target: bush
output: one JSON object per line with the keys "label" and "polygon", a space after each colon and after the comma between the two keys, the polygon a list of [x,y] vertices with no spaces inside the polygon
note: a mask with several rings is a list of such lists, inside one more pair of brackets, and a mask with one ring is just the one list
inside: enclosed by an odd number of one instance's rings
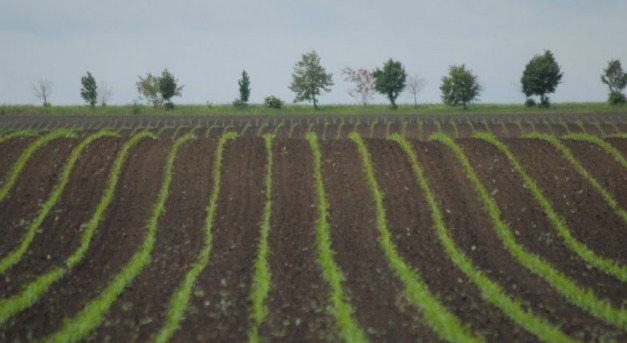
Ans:
{"label": "bush", "polygon": [[536,104],[535,100],[531,98],[527,98],[527,100],[525,102],[525,106],[528,107],[535,107],[536,105]]}
{"label": "bush", "polygon": [[232,102],[234,103],[232,103],[235,108],[243,108],[247,106],[248,104],[240,99],[237,99]]}
{"label": "bush", "polygon": [[282,101],[278,98],[274,96],[268,96],[267,98],[266,96],[264,103],[265,103],[265,107],[269,108],[278,109],[282,108],[283,104],[283,101]]}
{"label": "bush", "polygon": [[626,100],[627,100],[625,95],[620,92],[611,92],[609,95],[608,102],[613,105],[624,104],[625,104]]}

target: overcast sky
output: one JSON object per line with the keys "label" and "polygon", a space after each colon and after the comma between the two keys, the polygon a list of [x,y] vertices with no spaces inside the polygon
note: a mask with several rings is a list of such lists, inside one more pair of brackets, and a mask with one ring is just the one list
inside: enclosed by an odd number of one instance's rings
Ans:
{"label": "overcast sky", "polygon": [[[408,73],[420,75],[428,82],[418,101],[430,103],[440,103],[439,86],[450,65],[465,64],[477,74],[484,89],[479,101],[486,103],[508,103],[525,101],[520,89],[520,78],[525,65],[534,55],[550,49],[564,72],[563,82],[552,97],[552,101],[606,101],[607,90],[600,80],[600,75],[610,59],[620,59],[627,70],[627,0],[438,0],[320,0],[312,1],[290,0],[117,0],[99,1],[77,0],[3,0],[0,6],[0,104],[35,104],[41,102],[31,93],[31,84],[42,77],[53,82],[52,104],[80,104],[80,78],[89,70],[98,82],[103,81],[113,90],[112,104],[128,104],[138,97],[135,84],[139,75],[158,74],[166,67],[184,85],[183,96],[174,99],[175,103],[229,103],[238,96],[237,81],[245,68],[251,77],[251,102],[260,103],[266,95],[275,95],[291,103],[295,95],[288,89],[295,64],[305,52],[316,50],[326,71],[332,73],[335,84],[331,92],[320,97],[321,104],[357,102],[346,93],[350,85],[342,80],[341,70],[346,67],[374,69],[390,58],[402,62]],[[411,96],[403,94],[400,102],[412,102]],[[386,102],[385,97],[378,95],[375,102]]]}

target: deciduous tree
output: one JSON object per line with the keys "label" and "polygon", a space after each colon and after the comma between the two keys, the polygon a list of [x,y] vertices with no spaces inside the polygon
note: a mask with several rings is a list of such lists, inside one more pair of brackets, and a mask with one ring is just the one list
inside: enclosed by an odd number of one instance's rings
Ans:
{"label": "deciduous tree", "polygon": [[375,88],[378,92],[387,96],[391,103],[393,108],[397,109],[396,99],[405,88],[407,75],[406,71],[400,62],[396,62],[389,58],[389,61],[384,64],[383,69],[377,69],[373,72],[373,76],[375,79]]}
{"label": "deciduous tree", "polygon": [[242,78],[238,81],[239,89],[239,94],[240,94],[239,98],[234,101],[233,104],[236,107],[242,107],[247,105],[248,103],[251,90],[250,87],[250,79],[248,73],[244,70],[242,73]]}
{"label": "deciduous tree", "polygon": [[92,108],[96,105],[98,98],[98,93],[96,80],[89,71],[86,76],[81,77],[81,83],[82,87],[80,93],[85,102],[89,103]]}
{"label": "deciduous tree", "polygon": [[332,80],[332,73],[327,74],[325,70],[320,64],[320,58],[315,51],[302,55],[302,60],[297,63],[294,68],[293,79],[289,89],[296,93],[294,102],[298,102],[306,100],[313,102],[314,108],[318,110],[318,101],[317,97],[321,95],[321,91],[329,92],[331,88],[334,84]]}
{"label": "deciduous tree", "polygon": [[52,106],[49,101],[49,98],[53,90],[53,83],[46,79],[39,79],[38,81],[32,84],[31,88],[34,96],[43,101],[43,106],[46,107]]}
{"label": "deciduous tree", "polygon": [[426,81],[418,75],[416,74],[409,76],[407,79],[407,83],[406,88],[409,93],[413,96],[414,103],[414,107],[418,107],[417,98],[417,96],[422,90],[426,85]]}
{"label": "deciduous tree", "polygon": [[167,109],[173,109],[174,105],[172,102],[172,97],[177,96],[181,96],[183,87],[183,85],[178,85],[179,82],[166,68],[159,79],[159,91]]}
{"label": "deciduous tree", "polygon": [[98,93],[98,100],[102,107],[106,107],[112,96],[112,91],[110,87],[105,83],[101,80]]}
{"label": "deciduous tree", "polygon": [[364,107],[367,107],[368,101],[374,99],[374,95],[376,91],[374,79],[372,72],[362,68],[355,70],[349,67],[345,67],[342,72],[345,77],[345,80],[354,84],[354,88],[350,88],[348,91],[349,95],[361,102]]}
{"label": "deciduous tree", "polygon": [[522,89],[523,93],[528,97],[534,95],[540,96],[542,106],[546,107],[550,107],[550,100],[547,94],[554,93],[563,76],[563,74],[551,51],[546,50],[543,55],[535,55],[526,66],[521,79]]}
{"label": "deciduous tree", "polygon": [[601,76],[601,81],[608,86],[609,90],[608,101],[611,104],[622,104],[626,102],[626,98],[622,91],[627,85],[627,74],[623,70],[621,64],[619,60],[612,60],[608,62],[608,66],[605,70],[604,68],[604,72]]}
{"label": "deciduous tree", "polygon": [[139,76],[139,80],[136,85],[141,98],[148,102],[148,104],[153,106],[154,108],[158,108],[163,102],[162,96],[160,92],[160,78],[149,73],[144,77]]}
{"label": "deciduous tree", "polygon": [[461,66],[450,66],[448,75],[444,76],[440,87],[441,91],[441,96],[444,103],[453,106],[462,105],[464,109],[467,109],[467,104],[477,100],[482,88],[478,81],[478,77],[475,75],[462,64]]}

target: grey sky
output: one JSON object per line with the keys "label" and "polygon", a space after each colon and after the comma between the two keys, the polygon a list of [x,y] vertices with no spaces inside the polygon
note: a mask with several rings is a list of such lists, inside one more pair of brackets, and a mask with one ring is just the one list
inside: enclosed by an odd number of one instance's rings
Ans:
{"label": "grey sky", "polygon": [[[390,58],[401,61],[410,74],[418,73],[428,82],[418,99],[422,102],[438,103],[440,80],[451,64],[464,64],[475,72],[484,88],[480,102],[503,103],[522,102],[525,97],[518,91],[521,73],[530,58],[546,49],[552,50],[564,73],[563,83],[552,97],[553,101],[605,101],[607,92],[599,77],[610,59],[620,59],[623,64],[627,64],[627,1],[621,0],[517,0],[435,0],[325,0],[311,1],[289,0],[188,0],[176,1],[150,0],[120,0],[98,1],[74,0],[4,0],[0,6],[0,104],[19,104],[38,103],[29,86],[40,77],[54,82],[52,104],[80,104],[80,78],[88,71],[113,89],[112,103],[120,104],[131,103],[137,96],[135,85],[138,75],[157,74],[167,67],[184,85],[183,97],[174,99],[176,103],[229,103],[238,96],[237,82],[244,68],[250,74],[252,86],[251,102],[262,102],[265,96],[274,95],[291,102],[295,95],[288,89],[294,65],[306,51],[317,50],[326,71],[332,72],[335,83],[332,92],[321,97],[321,104],[357,102],[345,92],[350,85],[344,82],[340,71],[346,66],[374,69]],[[412,102],[410,95],[404,94],[401,102]],[[377,96],[376,102],[385,102],[384,96]]]}

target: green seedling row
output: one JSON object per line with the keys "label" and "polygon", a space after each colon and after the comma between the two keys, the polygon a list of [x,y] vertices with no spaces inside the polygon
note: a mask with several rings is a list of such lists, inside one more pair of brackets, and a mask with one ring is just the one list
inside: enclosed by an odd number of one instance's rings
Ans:
{"label": "green seedling row", "polygon": [[299,124],[297,123],[293,123],[290,125],[290,129],[288,133],[288,138],[292,139],[291,138],[293,137],[293,133],[295,129]]}
{"label": "green seedling row", "polygon": [[284,126],[284,122],[282,120],[275,128],[273,132],[273,136],[277,137],[276,136],[278,135],[278,131]]}
{"label": "green seedling row", "polygon": [[60,175],[57,183],[54,187],[47,199],[41,206],[37,215],[33,221],[28,227],[24,236],[17,247],[6,256],[0,260],[0,276],[12,266],[19,261],[32,242],[38,229],[52,208],[57,202],[66,186],[69,181],[70,175],[76,162],[85,148],[92,142],[97,139],[104,137],[110,137],[116,135],[108,130],[104,130],[85,138],[78,146],[74,148],[69,158],[66,162]]}
{"label": "green seedling row", "polygon": [[[524,266],[532,272],[546,280],[550,284],[571,303],[584,309],[594,316],[627,331],[627,310],[613,306],[607,300],[598,298],[592,290],[580,287],[576,282],[560,272],[540,257],[529,252],[522,246],[516,242],[515,238],[507,224],[500,219],[500,210],[485,188],[481,187],[476,189],[486,205],[486,209],[492,220],[497,233],[508,251]],[[494,145],[507,156],[510,162],[523,178],[525,187],[531,189],[536,199],[546,211],[550,203],[542,201],[538,196],[542,192],[532,179],[523,175],[524,170],[517,160],[505,145],[493,136],[485,133],[475,133],[475,137],[486,140]],[[577,247],[577,243],[569,242],[569,232],[566,228],[557,230],[560,235],[570,247]],[[469,176],[475,173],[465,155],[458,155],[460,159],[465,158],[463,164]],[[598,260],[585,253],[581,253],[596,264],[602,264]],[[558,217],[550,218],[554,226],[558,221]],[[446,137],[433,137],[445,141]],[[547,216],[553,212],[547,212]]]}
{"label": "green seedling row", "polygon": [[538,133],[536,134],[527,135],[526,138],[537,139],[541,139],[547,141],[560,151],[573,166],[593,187],[603,198],[607,203],[626,224],[627,222],[627,211],[621,207],[617,200],[599,183],[597,179],[592,176],[574,156],[570,150],[557,138],[553,136]]}
{"label": "green seedling row", "polygon": [[34,137],[39,135],[36,131],[28,129],[26,130],[21,130],[14,132],[9,133],[1,135],[0,138],[0,143],[1,143],[8,140],[19,137]]}
{"label": "green seedling row", "polygon": [[272,174],[273,162],[272,145],[275,135],[265,135],[264,138],[266,154],[267,158],[264,179],[265,192],[266,198],[262,218],[260,225],[260,237],[257,255],[254,265],[254,273],[251,296],[252,308],[251,312],[252,322],[252,326],[249,335],[249,341],[253,343],[261,341],[258,334],[259,328],[265,319],[268,311],[265,302],[266,298],[271,286],[271,275],[268,260],[269,249],[268,240],[271,225],[272,207]]}
{"label": "green seedling row", "polygon": [[584,141],[598,146],[604,150],[609,154],[620,164],[627,169],[627,159],[622,155],[620,151],[610,144],[601,138],[593,135],[587,134],[569,134],[562,136],[562,139]]}
{"label": "green seedling row", "polygon": [[[409,160],[415,175],[429,205],[437,234],[440,241],[451,260],[463,273],[467,275],[480,290],[483,297],[502,311],[515,322],[542,340],[548,342],[571,342],[575,341],[543,318],[537,316],[522,306],[520,302],[508,296],[501,286],[491,280],[482,272],[475,267],[470,259],[458,248],[450,234],[450,230],[446,226],[440,209],[426,177],[415,152],[407,140],[399,136],[391,138],[398,143],[405,152]],[[440,136],[449,137],[442,133],[433,133],[429,139]]]}
{"label": "green seedling row", "polygon": [[198,260],[193,264],[180,285],[170,300],[165,322],[163,326],[157,334],[154,340],[156,342],[167,342],[178,329],[186,311],[194,284],[196,280],[208,263],[210,254],[212,249],[213,239],[212,229],[217,209],[221,183],[222,163],[222,159],[224,152],[224,146],[231,140],[238,136],[235,132],[230,131],[223,134],[218,141],[214,163],[212,170],[213,187],[210,196],[205,223],[203,230],[205,235],[205,244],[198,257]]}
{"label": "green seedling row", "polygon": [[256,136],[260,137],[262,135],[263,131],[267,126],[268,128],[268,123],[266,122],[264,122],[259,128],[256,134]]}
{"label": "green seedling row", "polygon": [[[323,276],[331,288],[331,294],[330,296],[334,309],[336,324],[345,342],[366,342],[367,340],[363,331],[359,326],[353,315],[354,311],[350,304],[346,301],[342,284],[344,281],[344,277],[339,267],[335,262],[333,258],[334,253],[331,247],[331,243],[330,228],[327,219],[329,216],[328,210],[330,206],[327,199],[322,172],[322,158],[317,136],[315,133],[309,133],[306,137],[309,143],[312,152],[314,165],[314,189],[316,194],[317,204],[316,237],[316,245],[318,252],[318,261],[323,271]],[[357,135],[354,131],[351,135]]]}
{"label": "green seedling row", "polygon": [[[338,128],[335,139],[337,140],[341,139],[341,135],[342,129],[345,124],[344,118],[343,117]],[[389,125],[388,128],[389,130]]]}
{"label": "green seedling row", "polygon": [[369,132],[370,136],[368,137],[373,138],[374,136],[375,128],[379,121],[376,119],[377,120],[373,120],[370,124],[370,130]]}
{"label": "green seedling row", "polygon": [[57,281],[73,268],[83,257],[88,248],[95,233],[97,227],[113,198],[114,192],[120,176],[123,163],[126,159],[130,148],[142,139],[147,138],[155,138],[155,136],[147,132],[143,132],[133,137],[125,143],[117,156],[108,178],[106,187],[99,203],[92,217],[83,230],[79,247],[65,262],[64,266],[55,267],[50,271],[38,277],[32,282],[22,287],[22,291],[18,294],[9,298],[0,300],[0,325],[12,316],[27,308],[36,302],[40,297],[53,283]]}
{"label": "green seedling row", "polygon": [[[451,312],[429,291],[428,287],[417,272],[403,260],[392,240],[388,226],[382,193],[376,179],[370,154],[360,135],[352,134],[348,137],[355,142],[361,159],[365,178],[372,191],[375,203],[377,227],[379,231],[379,242],[392,269],[402,282],[405,288],[405,297],[424,314],[424,319],[439,337],[451,342],[484,342],[483,337],[474,335],[467,326],[463,325],[458,317]],[[391,137],[403,138],[396,134]]]}
{"label": "green seedling row", "polygon": [[86,338],[92,330],[98,327],[111,306],[122,292],[149,263],[155,242],[159,219],[163,213],[170,187],[174,163],[179,147],[185,142],[196,138],[191,133],[176,140],[168,156],[165,167],[164,176],[157,199],[153,207],[151,216],[147,223],[147,231],[144,241],[137,252],[133,256],[127,265],[113,279],[99,296],[88,303],[74,317],[64,320],[64,326],[57,332],[43,340],[46,342],[75,342]]}
{"label": "green seedling row", "polygon": [[9,172],[5,182],[0,189],[0,202],[4,199],[17,180],[17,178],[32,155],[47,143],[57,138],[75,138],[76,136],[74,131],[63,129],[57,130],[39,138],[30,144],[21,155],[18,160]]}

